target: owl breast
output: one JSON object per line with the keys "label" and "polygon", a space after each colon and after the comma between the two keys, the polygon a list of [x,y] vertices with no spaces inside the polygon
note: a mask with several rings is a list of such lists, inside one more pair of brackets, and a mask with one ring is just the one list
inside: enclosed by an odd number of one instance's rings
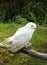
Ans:
{"label": "owl breast", "polygon": [[22,43],[24,43],[28,41],[32,38],[32,32],[30,31],[28,32],[26,32],[20,39],[19,37],[19,42]]}

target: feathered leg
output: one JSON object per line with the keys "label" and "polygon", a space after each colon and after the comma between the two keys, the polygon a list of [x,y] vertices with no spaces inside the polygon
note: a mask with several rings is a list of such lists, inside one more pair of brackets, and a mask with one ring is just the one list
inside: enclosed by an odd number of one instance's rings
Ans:
{"label": "feathered leg", "polygon": [[22,44],[17,41],[17,43],[15,40],[16,44],[12,44],[12,45],[9,49],[9,50],[11,53],[15,53],[22,49],[23,48],[31,47],[31,42],[29,45],[29,41],[27,44],[27,42]]}

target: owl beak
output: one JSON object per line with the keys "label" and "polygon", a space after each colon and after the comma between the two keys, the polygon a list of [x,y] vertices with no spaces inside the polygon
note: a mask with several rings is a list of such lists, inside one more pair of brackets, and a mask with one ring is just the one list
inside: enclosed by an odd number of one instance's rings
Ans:
{"label": "owl beak", "polygon": [[36,28],[37,27],[33,28],[36,29]]}

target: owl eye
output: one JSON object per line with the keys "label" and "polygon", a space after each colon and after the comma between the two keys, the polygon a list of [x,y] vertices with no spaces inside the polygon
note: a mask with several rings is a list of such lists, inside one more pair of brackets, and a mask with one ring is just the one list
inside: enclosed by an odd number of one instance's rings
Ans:
{"label": "owl eye", "polygon": [[33,25],[30,26],[33,27]]}

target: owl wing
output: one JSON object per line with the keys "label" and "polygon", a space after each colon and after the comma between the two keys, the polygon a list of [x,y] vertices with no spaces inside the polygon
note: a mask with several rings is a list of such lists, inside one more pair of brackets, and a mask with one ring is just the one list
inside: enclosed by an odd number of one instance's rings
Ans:
{"label": "owl wing", "polygon": [[20,29],[15,33],[13,37],[14,37],[15,41],[16,40],[20,39],[19,40],[25,39],[26,36],[28,36],[28,32],[29,32],[28,28],[22,28]]}

